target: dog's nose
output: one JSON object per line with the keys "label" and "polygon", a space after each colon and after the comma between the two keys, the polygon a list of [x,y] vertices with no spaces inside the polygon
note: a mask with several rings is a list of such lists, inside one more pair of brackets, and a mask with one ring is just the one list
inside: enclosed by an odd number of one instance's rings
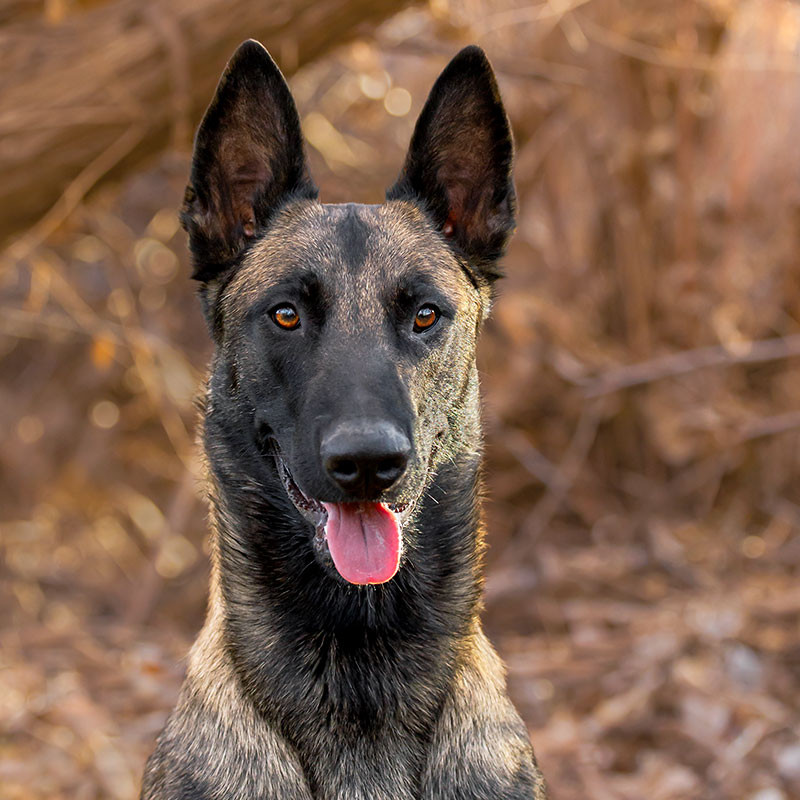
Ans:
{"label": "dog's nose", "polygon": [[375,422],[360,422],[340,422],[323,438],[320,450],[323,466],[329,477],[341,488],[350,494],[366,499],[388,489],[396,483],[406,471],[412,447],[407,436],[393,423],[381,421]]}

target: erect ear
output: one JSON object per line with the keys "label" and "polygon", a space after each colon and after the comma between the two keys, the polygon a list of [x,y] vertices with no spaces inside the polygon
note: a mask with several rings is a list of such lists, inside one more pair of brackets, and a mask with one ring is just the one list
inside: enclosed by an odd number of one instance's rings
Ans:
{"label": "erect ear", "polygon": [[185,195],[180,219],[189,234],[194,263],[194,278],[206,282],[226,270],[252,239],[264,229],[272,213],[284,202],[293,197],[317,197],[316,187],[308,174],[298,113],[289,89],[279,69],[264,47],[252,39],[239,46],[226,67],[196,135],[190,180]]}
{"label": "erect ear", "polygon": [[515,224],[515,193],[512,178],[513,145],[510,128],[492,69],[483,51],[478,46],[468,46],[455,56],[436,81],[417,122],[405,163],[397,182],[387,192],[387,199],[420,199],[438,228],[467,257],[475,278],[490,281],[499,276],[496,260],[502,255]]}

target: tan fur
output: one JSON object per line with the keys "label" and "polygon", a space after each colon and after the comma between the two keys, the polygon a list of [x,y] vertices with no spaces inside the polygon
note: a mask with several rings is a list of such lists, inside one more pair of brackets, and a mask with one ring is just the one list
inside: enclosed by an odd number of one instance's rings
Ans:
{"label": "tan fur", "polygon": [[179,767],[182,760],[191,765],[201,758],[205,764],[204,781],[215,800],[250,800],[255,797],[291,797],[300,800],[311,800],[312,795],[307,786],[301,765],[285,741],[257,715],[252,705],[246,701],[225,653],[221,638],[221,610],[219,606],[211,609],[206,624],[190,654],[188,674],[177,706],[160,739],[180,742],[180,747],[172,751]]}
{"label": "tan fur", "polygon": [[[464,646],[461,664],[455,677],[451,694],[443,711],[434,737],[431,757],[424,781],[435,780],[435,776],[443,774],[456,775],[476,770],[497,776],[498,764],[505,769],[509,787],[519,767],[532,758],[530,746],[523,740],[509,738],[504,726],[513,725],[518,718],[506,692],[504,665],[476,621],[473,633]],[[540,780],[532,800],[546,800],[544,781]]]}

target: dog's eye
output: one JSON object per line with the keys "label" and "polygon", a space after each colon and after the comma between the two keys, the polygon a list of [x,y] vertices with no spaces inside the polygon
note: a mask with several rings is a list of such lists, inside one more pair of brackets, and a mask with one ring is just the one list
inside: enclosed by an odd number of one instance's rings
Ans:
{"label": "dog's eye", "polygon": [[272,318],[276,325],[287,330],[291,330],[299,327],[300,323],[300,317],[295,307],[289,304],[285,304],[272,309],[271,314]]}
{"label": "dog's eye", "polygon": [[419,308],[414,319],[414,332],[419,333],[432,327],[437,321],[439,317],[439,309],[429,303]]}

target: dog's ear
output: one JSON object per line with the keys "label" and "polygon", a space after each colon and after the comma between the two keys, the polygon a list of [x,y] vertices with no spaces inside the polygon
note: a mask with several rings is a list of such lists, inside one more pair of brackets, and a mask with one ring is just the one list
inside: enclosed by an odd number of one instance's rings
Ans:
{"label": "dog's ear", "polygon": [[476,278],[490,281],[499,276],[496,261],[502,255],[515,224],[515,193],[512,178],[513,145],[510,128],[491,66],[482,50],[476,46],[468,46],[455,56],[436,81],[417,122],[405,163],[397,182],[387,192],[387,199],[414,199],[422,201],[437,227],[469,261]]}
{"label": "dog's ear", "polygon": [[190,181],[186,191],[181,216],[182,223],[189,234],[194,263],[194,278],[207,282],[227,269],[251,240],[264,228],[273,212],[290,197],[315,198],[318,190],[308,174],[298,113],[285,79],[265,48],[255,40],[247,40],[239,47],[228,63],[196,135]]}

